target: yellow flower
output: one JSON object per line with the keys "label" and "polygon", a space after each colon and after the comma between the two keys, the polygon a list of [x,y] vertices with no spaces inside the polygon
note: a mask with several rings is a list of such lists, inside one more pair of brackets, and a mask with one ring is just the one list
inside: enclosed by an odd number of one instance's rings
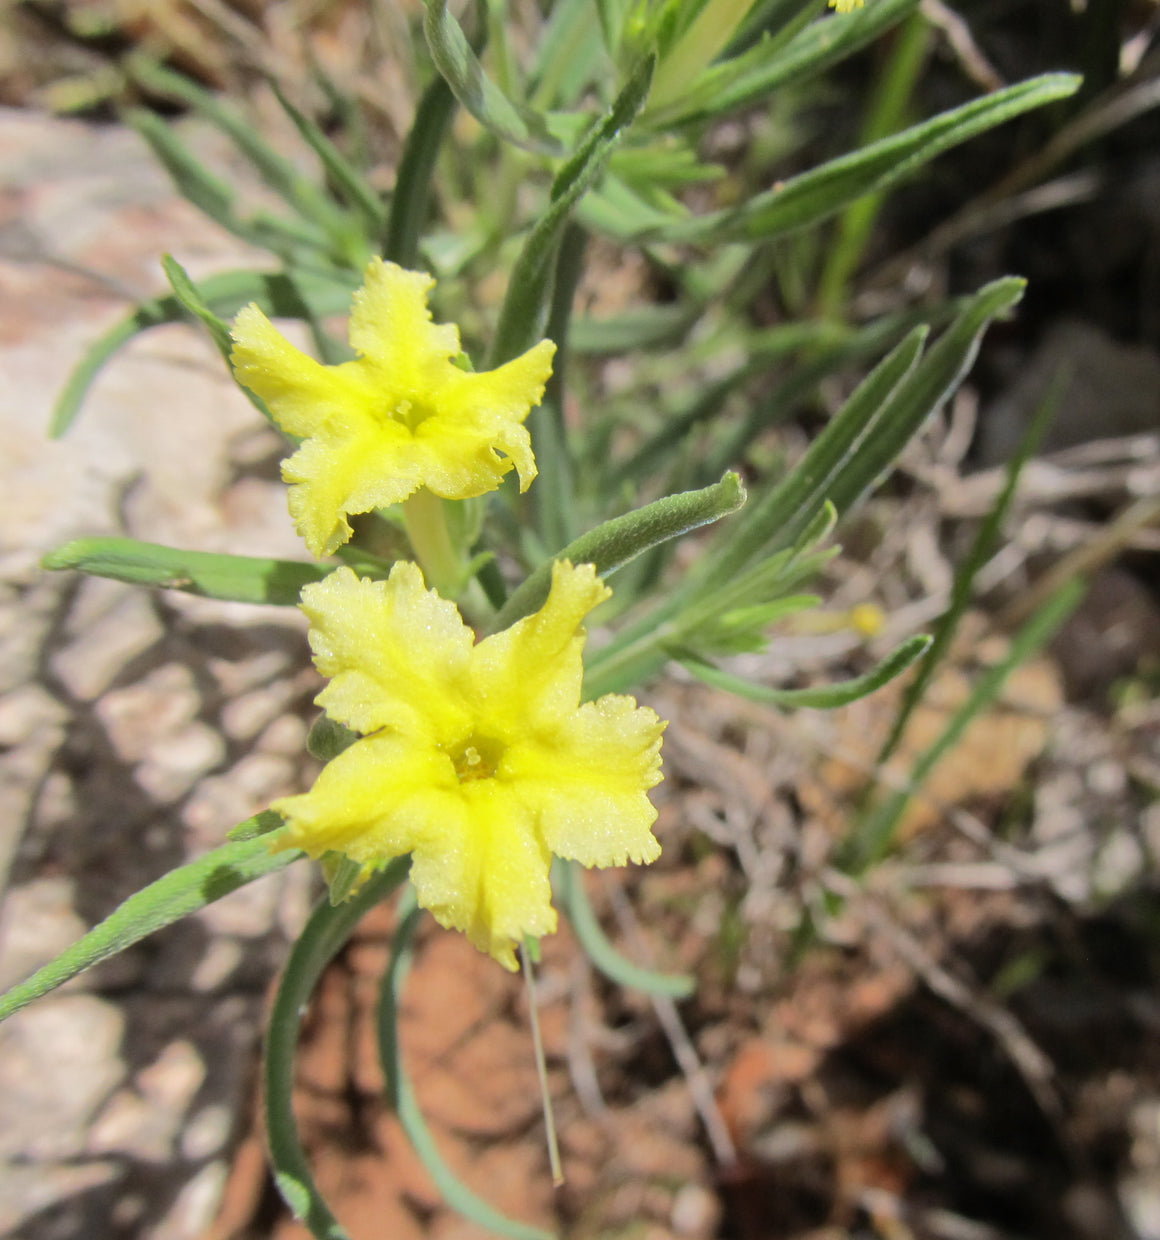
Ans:
{"label": "yellow flower", "polygon": [[446,499],[465,499],[494,490],[514,465],[525,491],[537,472],[524,419],[542,397],[556,345],[546,339],[502,367],[478,374],[465,372],[452,363],[461,351],[457,327],[432,322],[426,299],[434,279],[375,258],[367,268],[363,286],[355,293],[348,334],[357,359],[334,366],[323,365],[292,346],[254,303],[243,308],[234,319],[232,361],[237,379],[263,399],[281,428],[305,441],[283,465],[283,479],[290,483],[289,506],[299,532],[315,556],[330,555],[351,536],[347,515],[399,503],[423,486]]}
{"label": "yellow flower", "polygon": [[833,8],[839,13],[848,13],[853,11],[854,9],[863,7],[865,0],[829,0],[829,7]]}
{"label": "yellow flower", "polygon": [[539,937],[556,929],[548,874],[552,853],[593,867],[651,862],[661,849],[650,829],[657,815],[647,791],[660,781],[661,719],[630,697],[611,695],[581,705],[583,617],[610,594],[591,566],[562,562],[555,563],[550,594],[540,611],[477,643],[453,604],[427,589],[415,564],[396,562],[387,581],[367,581],[344,567],[302,591],[316,665],[331,681],[316,699],[330,717],[365,735],[326,766],[310,792],[273,803],[289,824],[283,846],[301,848],[316,858],[333,849],[365,867],[409,852],[418,900],[445,926],[465,931],[470,941],[509,969],[517,967],[513,948],[526,936]]}

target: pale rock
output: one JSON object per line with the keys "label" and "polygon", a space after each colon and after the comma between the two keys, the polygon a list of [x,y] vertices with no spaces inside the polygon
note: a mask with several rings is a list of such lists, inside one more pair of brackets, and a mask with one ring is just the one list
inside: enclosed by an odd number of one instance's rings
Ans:
{"label": "pale rock", "polygon": [[1095,856],[1091,878],[1092,889],[1099,896],[1112,897],[1120,894],[1143,873],[1146,867],[1146,860],[1139,840],[1134,833],[1126,829],[1117,829],[1111,833]]}
{"label": "pale rock", "polygon": [[[33,1174],[27,1167],[13,1168],[0,1160],[0,1235],[15,1235],[19,1225],[60,1203],[75,1200],[92,1191],[112,1184],[123,1172],[114,1160],[71,1163],[47,1163],[37,1166]],[[80,1236],[80,1231],[74,1228],[70,1234]]]}
{"label": "pale rock", "polygon": [[108,688],[126,665],[160,641],[163,635],[162,624],[146,592],[140,588],[102,579],[86,578],[78,589],[79,610],[71,611],[69,627],[74,639],[52,656],[52,668],[75,698],[81,701],[92,701]]}
{"label": "pale rock", "polygon": [[180,664],[169,663],[151,672],[137,683],[106,693],[96,704],[95,713],[106,729],[117,754],[126,762],[139,762],[152,754],[156,748],[194,720],[199,708],[200,700],[190,669]]}
{"label": "pale rock", "polygon": [[250,754],[224,774],[209,776],[201,781],[182,810],[182,818],[196,839],[204,841],[207,846],[222,842],[230,829],[267,807],[273,797],[293,790],[293,764],[289,758],[268,754]]}
{"label": "pale rock", "polygon": [[215,728],[196,720],[158,743],[148,758],[136,768],[135,779],[154,801],[164,804],[177,800],[192,788],[199,777],[220,764],[225,757],[225,743]]}
{"label": "pale rock", "polygon": [[56,729],[68,718],[67,708],[38,685],[26,684],[14,689],[0,698],[0,747],[10,748],[24,743],[49,729]]}
{"label": "pale rock", "polygon": [[185,1039],[170,1044],[153,1063],[138,1073],[132,1087],[117,1090],[94,1123],[89,1136],[88,1147],[90,1153],[100,1155],[118,1154],[158,1164],[172,1158],[185,1115],[205,1078],[206,1066],[194,1046]]}
{"label": "pale rock", "polygon": [[56,1161],[78,1157],[86,1147],[86,1129],[98,1108],[123,1078],[125,1070],[118,1056],[126,1018],[114,1006],[90,995],[62,995],[43,999],[16,1013],[0,1027],[0,1162],[21,1159]]}
{"label": "pale rock", "polygon": [[189,1118],[183,1127],[180,1136],[180,1150],[182,1157],[189,1161],[198,1161],[211,1157],[224,1149],[230,1138],[234,1125],[233,1113],[225,1104],[211,1104],[200,1109]]}
{"label": "pale rock", "polygon": [[207,944],[204,954],[196,966],[190,979],[190,984],[193,990],[201,992],[212,992],[223,988],[243,959],[243,948],[236,940],[223,938],[214,938]]}
{"label": "pale rock", "polygon": [[89,928],[73,909],[74,882],[62,875],[33,880],[11,889],[0,907],[0,992],[32,974],[84,934]]}
{"label": "pale rock", "polygon": [[182,1187],[169,1211],[162,1220],[150,1229],[148,1240],[194,1240],[203,1235],[212,1223],[228,1176],[228,1165],[223,1161],[219,1160],[207,1164]]}

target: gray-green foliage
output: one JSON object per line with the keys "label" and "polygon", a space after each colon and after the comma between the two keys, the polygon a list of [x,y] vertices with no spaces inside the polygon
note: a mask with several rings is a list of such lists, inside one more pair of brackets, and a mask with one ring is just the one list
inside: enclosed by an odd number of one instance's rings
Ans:
{"label": "gray-green foliage", "polygon": [[[307,324],[323,362],[348,356],[325,322],[345,309],[372,253],[440,275],[439,307],[489,340],[492,365],[519,354],[548,328],[559,345],[554,380],[530,424],[542,478],[527,499],[503,492],[464,517],[476,594],[491,605],[490,629],[503,628],[541,605],[557,556],[592,563],[616,585],[613,636],[587,660],[586,694],[634,688],[674,658],[707,682],[777,706],[831,707],[871,692],[925,654],[926,638],[910,638],[864,675],[819,688],[789,691],[748,684],[720,664],[731,653],[763,649],[776,622],[819,601],[804,588],[833,552],[826,539],[961,382],[989,325],[1017,304],[1023,283],[1000,279],[972,295],[854,324],[810,314],[810,305],[841,306],[868,231],[856,204],[881,198],[956,144],[1075,92],[1075,77],[1046,74],[898,129],[908,99],[895,98],[882,134],[845,153],[803,143],[794,108],[820,99],[824,74],[904,21],[917,22],[916,0],[871,0],[853,14],[830,15],[817,0],[555,0],[519,64],[503,23],[481,6],[478,25],[464,29],[443,0],[426,0],[421,31],[429,72],[387,196],[373,187],[358,100],[328,84],[361,138],[346,145],[279,90],[276,95],[318,167],[313,177],[263,138],[238,106],[145,59],[128,67],[136,82],[187,107],[226,135],[282,204],[278,211],[248,208],[238,189],[201,162],[171,123],[140,107],[125,113],[189,200],[235,236],[270,253],[277,270],[232,272],[194,283],[175,259],[165,261],[172,293],[141,304],[91,347],[60,395],[52,431],[66,432],[100,368],[137,333],[184,318],[201,325],[229,364],[229,318],[246,303]],[[267,1052],[268,1123],[276,1181],[293,1210],[319,1238],[345,1235],[314,1186],[295,1132],[290,1095],[297,1022],[316,980],[366,908],[403,880],[401,863],[369,877],[344,858],[329,859],[330,894],[295,947],[275,1006]],[[139,893],[55,962],[0,1000],[0,1017],[159,926],[295,858],[261,837],[281,823],[272,813],[242,825],[235,840]],[[289,605],[335,565],[245,558],[104,537],[73,542],[50,555],[45,565],[244,602]],[[411,949],[408,911],[379,1008],[382,1054],[393,1099],[410,1137],[451,1201],[485,1227],[523,1238],[542,1234],[498,1215],[457,1183],[440,1158],[411,1093],[397,1042],[397,1003]],[[665,303],[631,306],[602,319],[575,311],[591,238],[633,249],[669,289]],[[556,873],[560,898],[585,949],[608,977],[670,997],[688,994],[689,980],[644,970],[619,956],[604,937],[572,868]],[[769,468],[765,432],[811,403],[820,383],[866,372],[793,469]],[[748,114],[802,170],[784,181],[773,156],[728,169],[703,157],[704,140],[721,121]],[[887,846],[901,806],[895,798],[872,809],[845,846],[848,869],[862,869]],[[786,305],[805,312],[773,327],[759,325],[754,305],[778,282]],[[622,356],[632,363],[618,392],[603,390],[584,359]],[[1037,647],[1074,598],[1059,599],[1015,646],[1015,657]],[[355,738],[327,721],[312,732],[311,752],[329,759]],[[674,575],[673,550],[683,535],[712,524],[716,533]],[[367,576],[384,576],[390,564],[354,542],[340,557]],[[508,276],[502,305],[480,308],[479,276],[500,269]],[[825,221],[840,217],[841,255],[821,272]],[[921,777],[955,739],[958,721],[926,758]],[[451,122],[460,107],[479,123],[465,138]],[[978,710],[998,683],[992,676],[971,700]]]}

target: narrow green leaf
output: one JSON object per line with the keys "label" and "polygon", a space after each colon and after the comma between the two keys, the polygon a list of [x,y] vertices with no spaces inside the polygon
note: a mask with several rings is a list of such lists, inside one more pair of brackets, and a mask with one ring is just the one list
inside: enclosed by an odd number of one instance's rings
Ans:
{"label": "narrow green leaf", "polygon": [[543,33],[535,49],[535,58],[530,70],[531,102],[536,108],[548,108],[557,102],[568,107],[585,96],[589,85],[600,80],[607,64],[600,34],[592,20],[592,0],[558,0],[551,7]]}
{"label": "narrow green leaf", "polygon": [[672,652],[690,672],[708,684],[756,702],[792,709],[804,708],[830,710],[845,706],[869,695],[908,669],[930,647],[931,639],[925,635],[916,635],[904,641],[868,673],[836,684],[805,689],[777,689],[748,681],[717,667],[690,651],[676,651]]}
{"label": "narrow green leaf", "polygon": [[318,157],[330,180],[349,205],[360,213],[366,233],[377,238],[385,225],[387,214],[383,201],[361,173],[313,120],[300,111],[286,96],[275,81],[270,82],[280,105],[289,117],[302,137]]}
{"label": "narrow green leaf", "polygon": [[615,58],[620,49],[621,34],[625,24],[625,17],[630,6],[630,0],[594,0],[602,37],[607,52]]}
{"label": "narrow green leaf", "polygon": [[595,126],[557,175],[553,183],[549,207],[530,232],[514,265],[492,346],[490,366],[498,366],[524,352],[540,338],[552,299],[552,276],[557,248],[574,207],[600,175],[624,129],[631,124],[646,100],[656,59],[647,57],[638,64],[603,120]]}
{"label": "narrow green leaf", "polygon": [[907,788],[891,793],[858,822],[837,853],[838,864],[850,873],[862,873],[889,850],[899,821],[911,798],[923,785],[939,761],[955,746],[970,723],[994,702],[1011,672],[1036,654],[1053,636],[1082,599],[1086,591],[1086,582],[1075,579],[1064,584],[1032,617],[1012,639],[1007,656],[980,675],[967,699],[954,714],[943,732],[915,764],[910,773]]}
{"label": "narrow green leaf", "polygon": [[242,833],[247,827],[260,833],[255,837],[227,843],[200,858],[174,870],[128,898],[102,922],[26,980],[0,995],[0,1021],[87,969],[128,948],[150,934],[202,908],[254,880],[284,867],[303,855],[295,850],[273,853],[265,836],[282,823],[280,817],[266,810],[234,830]]}
{"label": "narrow green leaf", "polygon": [[677,304],[641,307],[602,319],[583,318],[573,319],[571,335],[573,353],[586,355],[621,354],[659,347],[676,341],[684,336],[698,317],[699,307]]}
{"label": "narrow green leaf", "polygon": [[805,78],[815,78],[832,65],[853,54],[915,9],[918,0],[876,0],[850,13],[827,16],[807,26],[783,46],[766,37],[749,51],[701,72],[664,106],[648,109],[642,118],[642,125],[666,129],[678,124],[702,123],[765,100],[776,91]]}
{"label": "narrow green leaf", "polygon": [[304,1223],[316,1240],[351,1240],[319,1193],[299,1138],[293,1104],[295,1079],[294,1064],[301,1022],[311,995],[325,968],[340,950],[364,914],[403,882],[409,869],[409,859],[396,859],[369,880],[351,899],[334,907],[325,899],[318,904],[291,950],[274,1002],[267,1029],[264,1060],[266,1129],[271,1166],[278,1189],[296,1219]]}
{"label": "narrow green leaf", "polygon": [[383,248],[383,257],[411,270],[417,265],[419,240],[429,210],[431,183],[437,159],[455,112],[456,99],[445,79],[441,76],[432,82],[421,98],[399,162]]}
{"label": "narrow green leaf", "polygon": [[577,863],[565,860],[554,865],[552,874],[558,898],[581,945],[595,967],[609,979],[619,984],[651,994],[676,999],[688,997],[695,991],[695,979],[688,976],[662,973],[634,964],[619,953],[605,935],[587,897]]}
{"label": "narrow green leaf", "polygon": [[381,987],[378,1011],[378,1033],[381,1061],[396,1114],[411,1144],[446,1203],[486,1232],[516,1240],[554,1240],[553,1234],[508,1217],[474,1194],[455,1174],[444,1160],[426,1124],[413,1092],[403,1059],[399,1034],[399,1015],[403,989],[413,956],[413,938],[419,912],[412,889],[407,889],[399,903],[399,925],[394,940],[391,961]]}
{"label": "narrow green leaf", "polygon": [[716,0],[712,5],[701,4],[697,13],[692,17],[693,4],[680,6],[690,15],[681,23],[684,27],[666,47],[659,48],[660,58],[654,92],[654,103],[660,112],[684,95],[703,70],[725,49],[751,6],[751,0]]}
{"label": "narrow green leaf", "polygon": [[[205,326],[215,346],[232,372],[232,341],[228,324],[206,304],[197,287],[180,264],[169,254],[162,256],[162,265],[175,296],[185,308]],[[264,401],[247,387],[239,386],[251,403],[273,427],[277,427],[277,423]]]}
{"label": "narrow green leaf", "polygon": [[333,906],[346,902],[355,892],[364,873],[362,864],[349,857],[336,851],[328,851],[321,859],[320,865],[328,888],[328,902]]}
{"label": "narrow green leaf", "polygon": [[[870,95],[865,105],[859,145],[867,145],[899,131],[914,120],[914,93],[934,41],[934,31],[921,11],[911,15],[892,40],[887,59],[877,70]],[[843,317],[848,283],[861,261],[886,195],[871,193],[847,207],[837,224],[818,285],[816,304],[819,316],[830,319]]]}
{"label": "narrow green leaf", "polygon": [[844,517],[892,464],[921,426],[954,392],[971,365],[986,326],[1020,299],[1026,282],[1009,277],[989,284],[971,299],[922,360],[918,361],[924,330],[916,329],[866,378],[810,448],[802,462],[784,481],[750,507],[722,556],[708,564],[702,587],[711,589],[758,556],[794,541],[828,499]]}
{"label": "narrow green leaf", "polygon": [[195,284],[181,265],[168,253],[162,257],[162,265],[175,297],[185,308],[205,325],[213,342],[224,359],[228,362],[233,347],[228,324],[206,304]]}
{"label": "narrow green leaf", "polygon": [[459,24],[447,10],[446,0],[425,0],[424,32],[435,65],[462,106],[486,128],[515,145],[533,152],[552,155],[560,154],[559,142],[551,135],[546,117],[532,109],[508,98],[484,71]]}
{"label": "narrow green leaf", "polygon": [[333,570],[333,565],[183,550],[127,538],[111,537],[75,540],[47,554],[41,562],[49,570],[75,570],[128,583],[174,589],[213,598],[250,603],[297,606],[302,585],[320,580]]}
{"label": "narrow green leaf", "polygon": [[572,313],[580,280],[583,274],[587,234],[574,223],[565,227],[558,250],[553,283],[553,297],[547,325],[547,335],[557,346],[552,369],[541,404],[529,414],[527,423],[540,473],[553,481],[551,486],[533,489],[530,496],[535,531],[544,547],[555,547],[568,544],[577,534],[575,495],[576,465],[571,451],[564,415],[566,383],[570,364]]}
{"label": "narrow green leaf", "polygon": [[951,395],[969,368],[988,323],[1020,300],[1025,282],[1012,278],[993,282],[964,304],[959,315],[921,362],[917,361],[925,329],[916,329],[861,384],[788,477],[748,507],[719,550],[702,557],[699,568],[654,609],[623,630],[587,663],[584,690],[592,696],[633,686],[653,675],[668,657],[660,631],[673,632],[678,618],[715,601],[730,584],[774,552],[797,544],[829,500],[843,517],[866,491],[876,483],[928,417]]}
{"label": "narrow green leaf", "polygon": [[1069,97],[1077,90],[1081,79],[1071,74],[1047,74],[987,95],[793,178],[753,198],[740,207],[667,225],[661,232],[666,241],[682,243],[714,243],[732,241],[764,241],[802,227],[813,225],[865,194],[892,186],[949,148],[1032,109]]}
{"label": "narrow green leaf", "polygon": [[916,328],[867,376],[814,442],[800,463],[775,487],[751,506],[732,534],[720,557],[706,562],[703,589],[709,595],[764,554],[794,543],[831,498],[835,483],[868,438],[887,400],[917,364],[926,333],[924,327]]}
{"label": "narrow green leaf", "polygon": [[606,576],[648,549],[726,516],[742,506],[747,495],[737,473],[728,473],[717,483],[701,490],[665,497],[634,511],[613,519],[584,534],[537,568],[511,596],[494,621],[493,631],[499,631],[540,607],[548,595],[554,560],[566,559],[575,564],[593,563],[599,575]]}
{"label": "narrow green leaf", "polygon": [[918,672],[907,688],[890,733],[877,758],[879,766],[887,761],[901,740],[913,712],[921,702],[935,672],[950,649],[961,620],[969,604],[975,578],[995,548],[1016,492],[1023,468],[1036,450],[1055,412],[1065,385],[1065,379],[1058,375],[1036,410],[1007,468],[1005,483],[989,513],[980,526],[960,569],[955,575],[948,607],[936,624],[931,647]]}
{"label": "narrow green leaf", "polygon": [[247,240],[254,240],[253,232],[235,213],[235,194],[226,182],[209,171],[176,134],[172,126],[154,113],[144,108],[132,108],[123,113],[127,123],[139,133],[168,172],[183,196],[212,219],[233,234]]}
{"label": "narrow green leaf", "polygon": [[599,186],[587,194],[577,206],[577,218],[593,232],[623,243],[633,242],[644,236],[661,236],[674,221],[682,222],[691,218],[688,210],[667,195],[661,203],[655,198],[647,198],[636,188],[617,175],[615,168],[609,168]]}
{"label": "narrow green leaf", "polygon": [[261,136],[261,131],[252,120],[191,80],[144,56],[132,56],[128,61],[130,76],[147,90],[188,104],[224,133],[245,156],[270,188],[303,217],[319,225],[332,238],[341,238],[349,229],[341,211],[314,182],[302,175],[294,163],[280,153]]}
{"label": "narrow green leaf", "polygon": [[975,360],[982,337],[992,321],[1010,310],[1022,297],[1027,282],[1014,276],[992,281],[966,302],[958,316],[889,396],[867,434],[861,438],[829,486],[827,496],[843,516],[848,513],[896,460],[899,454],[926,421],[956,391]]}
{"label": "narrow green leaf", "polygon": [[[221,318],[232,314],[252,300],[270,317],[300,317],[300,307],[307,304],[315,315],[323,317],[348,309],[357,274],[335,268],[328,270],[295,270],[294,274],[239,271],[221,273],[201,281],[198,291],[201,304]],[[91,345],[71,374],[53,412],[50,433],[54,438],[64,433],[73,422],[92,383],[106,363],[135,336],[152,327],[185,320],[186,308],[175,295],[143,301],[126,317]]]}

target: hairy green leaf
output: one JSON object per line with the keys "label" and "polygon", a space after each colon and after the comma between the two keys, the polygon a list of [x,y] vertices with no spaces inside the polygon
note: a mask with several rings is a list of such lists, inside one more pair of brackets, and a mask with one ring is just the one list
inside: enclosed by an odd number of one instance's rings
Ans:
{"label": "hairy green leaf", "polygon": [[745,680],[712,664],[689,651],[672,651],[687,669],[706,683],[756,702],[787,708],[836,709],[868,696],[905,671],[928,649],[931,639],[925,635],[916,635],[903,642],[870,671],[860,676],[835,684],[804,689],[778,689]]}
{"label": "hairy green leaf", "polygon": [[180,590],[208,597],[239,602],[297,606],[302,585],[320,580],[333,570],[332,564],[292,561],[183,550],[119,536],[75,540],[47,554],[41,563],[49,570],[75,570],[128,583]]}
{"label": "hairy green leaf", "polygon": [[840,15],[829,15],[808,25],[784,46],[767,37],[745,53],[704,70],[662,106],[649,108],[642,118],[642,124],[654,128],[667,128],[674,125],[713,120],[737,109],[758,103],[793,82],[817,75],[863,47],[915,9],[918,0],[874,0],[862,8]]}
{"label": "hairy green leaf", "polygon": [[234,830],[240,835],[252,831],[250,838],[238,838],[171,872],[129,897],[108,917],[36,973],[0,996],[0,1021],[85,970],[122,951],[161,928],[171,924],[264,875],[283,868],[303,855],[295,850],[273,853],[266,835],[281,827],[281,817],[267,810]]}
{"label": "hairy green leaf", "polygon": [[525,105],[512,100],[487,76],[460,25],[447,10],[446,0],[425,0],[424,32],[435,65],[462,106],[486,128],[515,145],[531,151],[553,155],[561,153],[559,143],[550,131],[546,117]]}
{"label": "hairy green leaf", "polygon": [[631,124],[646,100],[655,62],[650,56],[639,63],[605,117],[596,125],[556,176],[548,209],[532,228],[514,265],[492,346],[490,364],[495,367],[515,357],[539,340],[551,303],[555,259],[561,237],[576,204],[599,177],[623,131]]}
{"label": "hairy green leaf", "polygon": [[1035,108],[1069,97],[1077,90],[1081,80],[1073,74],[1047,74],[977,99],[793,178],[735,208],[666,225],[657,231],[666,241],[688,243],[716,243],[732,241],[763,241],[819,222],[865,194],[892,186],[953,146]]}
{"label": "hairy green leaf", "polygon": [[493,630],[501,630],[540,607],[548,595],[554,561],[565,559],[575,564],[593,563],[599,575],[606,576],[650,548],[717,520],[739,509],[745,503],[745,489],[736,473],[728,473],[717,483],[701,490],[665,497],[634,511],[608,521],[578,538],[536,569],[512,595],[494,621]]}

